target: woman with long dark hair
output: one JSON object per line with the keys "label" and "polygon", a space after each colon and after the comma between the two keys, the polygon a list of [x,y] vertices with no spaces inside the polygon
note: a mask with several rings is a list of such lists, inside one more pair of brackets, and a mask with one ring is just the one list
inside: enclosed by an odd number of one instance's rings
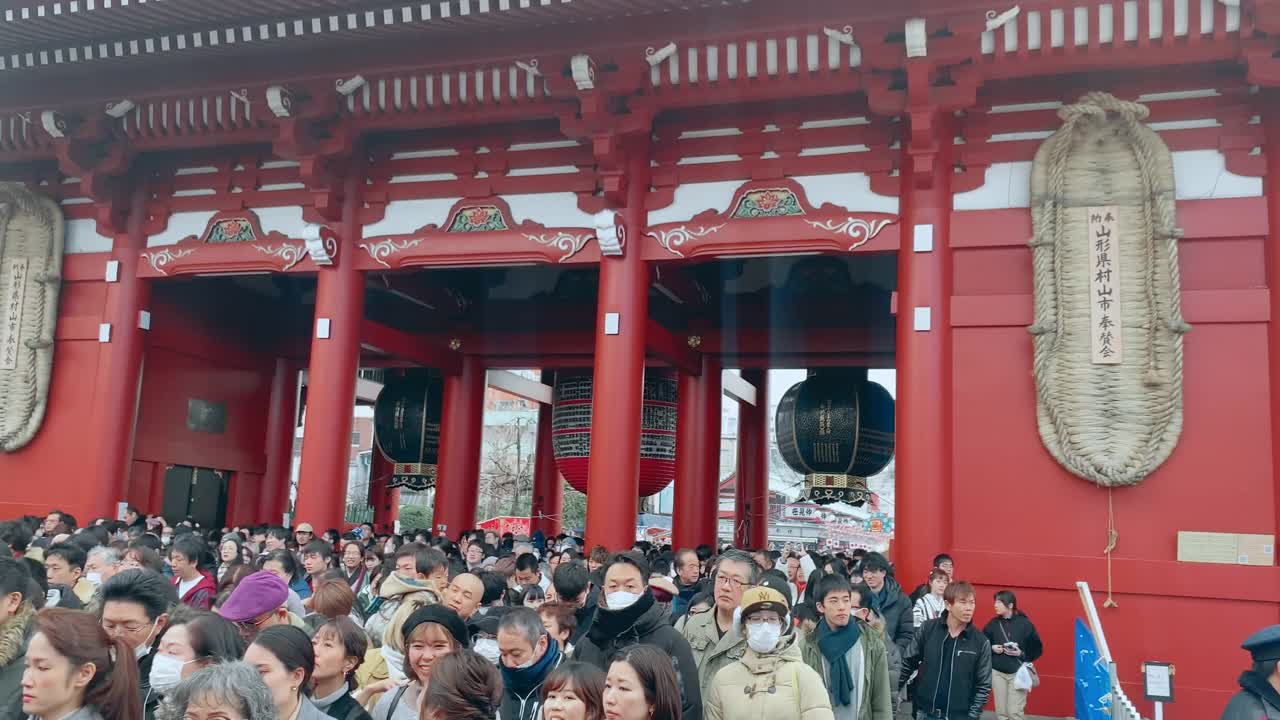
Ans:
{"label": "woman with long dark hair", "polygon": [[312,698],[317,707],[336,720],[370,720],[370,716],[351,695],[357,688],[356,671],[363,662],[368,646],[368,639],[362,628],[348,617],[340,617],[324,623],[316,631],[312,641],[315,659],[312,681],[313,685]]}
{"label": "woman with long dark hair", "polygon": [[426,720],[494,720],[497,716],[502,701],[503,689],[502,679],[496,667],[477,653],[470,650],[460,650],[444,657],[437,664],[432,674],[432,680],[423,697],[421,719]]}
{"label": "woman with long dark hair", "polygon": [[1018,606],[1015,594],[1008,590],[1001,590],[994,594],[994,609],[996,614],[983,630],[991,645],[992,690],[997,716],[1000,720],[1023,720],[1029,690],[1017,690],[1014,685],[1014,677],[1024,663],[1032,663],[1043,654],[1042,642],[1034,626],[1026,615]]}
{"label": "woman with long dark hair", "polygon": [[283,720],[330,720],[327,715],[316,707],[308,697],[315,660],[314,651],[311,640],[303,630],[289,625],[279,625],[267,628],[258,634],[246,652],[244,660],[256,668],[269,689],[279,718]]}
{"label": "woman with long dark hair", "polygon": [[218,558],[216,579],[219,583],[223,581],[229,570],[234,566],[244,564],[242,552],[243,542],[238,534],[233,533],[223,536],[218,546]]}
{"label": "woman with long dark hair", "polygon": [[607,717],[616,720],[682,720],[680,685],[669,655],[650,645],[635,645],[620,651],[610,665],[603,693],[603,705]]}
{"label": "woman with long dark hair", "polygon": [[35,620],[36,630],[30,640],[26,654],[26,667],[22,677],[22,709],[33,720],[135,720],[142,717],[137,664],[131,648],[120,638],[112,639],[103,630],[97,617],[87,612],[53,608],[39,612]]}
{"label": "woman with long dark hair", "polygon": [[549,674],[542,687],[542,720],[604,720],[603,696],[605,683],[605,674],[593,665],[579,662],[565,662]]}

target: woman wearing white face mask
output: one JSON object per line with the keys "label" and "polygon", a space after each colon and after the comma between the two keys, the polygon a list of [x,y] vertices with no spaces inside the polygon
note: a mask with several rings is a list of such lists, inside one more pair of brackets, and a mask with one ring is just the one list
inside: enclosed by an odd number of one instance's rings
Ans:
{"label": "woman wearing white face mask", "polygon": [[789,608],[785,596],[776,590],[761,586],[744,591],[741,603],[740,628],[734,628],[745,635],[748,649],[740,659],[719,671],[712,681],[705,704],[704,717],[710,720],[726,718],[750,718],[754,720],[831,720],[833,714],[823,678],[803,661],[798,638],[789,619]]}
{"label": "woman wearing white face mask", "polygon": [[604,671],[608,670],[610,661],[617,652],[637,644],[655,646],[673,659],[681,690],[683,720],[702,720],[702,700],[696,664],[688,641],[671,626],[668,613],[657,603],[648,587],[649,565],[641,553],[627,552],[614,555],[603,568],[602,603],[597,609],[589,631],[575,644],[574,659],[592,664]]}
{"label": "woman wearing white face mask", "polygon": [[204,667],[222,662],[235,662],[245,654],[245,644],[234,624],[211,612],[179,607],[170,615],[169,622],[162,636],[149,671],[150,687],[165,696],[180,682]]}

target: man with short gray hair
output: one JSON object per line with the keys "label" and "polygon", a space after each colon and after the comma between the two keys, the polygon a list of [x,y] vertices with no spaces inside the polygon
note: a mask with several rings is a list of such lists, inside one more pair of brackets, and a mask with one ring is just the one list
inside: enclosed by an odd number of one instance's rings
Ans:
{"label": "man with short gray hair", "polygon": [[759,584],[762,571],[750,554],[738,549],[730,549],[721,554],[711,578],[711,587],[715,603],[714,610],[695,615],[686,615],[682,631],[691,648],[699,673],[700,686],[704,694],[709,693],[711,682],[719,670],[741,659],[747,647],[745,635],[733,631],[734,611],[739,607],[744,590]]}
{"label": "man with short gray hair", "polygon": [[563,660],[558,644],[546,632],[540,616],[534,609],[516,606],[504,614],[498,626],[497,637],[500,656],[498,665],[503,679],[504,691],[500,715],[505,720],[532,720],[541,716],[541,689],[547,677]]}

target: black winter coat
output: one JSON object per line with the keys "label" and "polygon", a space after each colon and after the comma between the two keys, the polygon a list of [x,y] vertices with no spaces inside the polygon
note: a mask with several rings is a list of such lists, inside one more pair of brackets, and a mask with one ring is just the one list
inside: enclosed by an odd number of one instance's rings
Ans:
{"label": "black winter coat", "polygon": [[363,707],[359,705],[351,694],[347,693],[326,708],[321,712],[336,720],[371,720],[371,716]]}
{"label": "black winter coat", "polygon": [[1221,716],[1221,720],[1280,720],[1280,695],[1270,684],[1266,678],[1253,671],[1245,671],[1238,680],[1242,689],[1232,697]]}
{"label": "black winter coat", "polygon": [[993,647],[1008,642],[1014,642],[1018,644],[1022,654],[1016,657],[993,652],[991,662],[993,670],[1008,674],[1015,674],[1023,662],[1033,663],[1043,655],[1043,644],[1034,626],[1025,614],[1015,613],[1008,621],[996,616],[985,627],[983,632]]}
{"label": "black winter coat", "polygon": [[895,644],[904,652],[911,641],[914,630],[913,608],[909,599],[895,579],[891,577],[886,577],[884,586],[879,594],[874,596],[871,606],[884,618],[887,640]]}
{"label": "black winter coat", "polygon": [[[898,687],[902,687],[915,670],[920,670],[912,700],[915,711],[943,710],[947,718],[958,720],[968,718],[980,718],[991,691],[991,645],[985,636],[972,623],[968,624],[956,639],[949,678],[940,677],[944,643],[949,633],[947,623],[948,613],[944,612],[940,617],[927,621],[916,630],[903,657]],[[946,708],[934,708],[934,700],[938,689],[943,682],[949,686]]]}
{"label": "black winter coat", "polygon": [[654,601],[651,591],[646,590],[643,596],[632,606],[620,611],[613,611],[601,606],[597,607],[591,628],[574,648],[574,659],[592,664],[606,672],[616,651],[638,644],[652,645],[672,658],[681,691],[683,720],[702,720],[702,706],[698,670],[687,640],[671,626],[666,608]]}

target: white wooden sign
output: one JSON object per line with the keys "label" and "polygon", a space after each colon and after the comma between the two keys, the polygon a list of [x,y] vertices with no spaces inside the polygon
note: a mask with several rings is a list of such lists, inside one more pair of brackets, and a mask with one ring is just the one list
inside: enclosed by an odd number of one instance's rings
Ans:
{"label": "white wooden sign", "polygon": [[0,270],[0,276],[7,276],[8,282],[3,300],[3,322],[0,326],[0,369],[9,370],[16,369],[19,355],[24,301],[28,272],[28,260],[24,258],[15,258],[9,260]]}
{"label": "white wooden sign", "polygon": [[1119,239],[1122,230],[1116,207],[1112,206],[1087,207],[1089,251],[1086,255],[1088,263],[1090,309],[1091,357],[1092,364],[1121,364],[1123,360],[1123,335],[1120,291],[1121,273]]}

